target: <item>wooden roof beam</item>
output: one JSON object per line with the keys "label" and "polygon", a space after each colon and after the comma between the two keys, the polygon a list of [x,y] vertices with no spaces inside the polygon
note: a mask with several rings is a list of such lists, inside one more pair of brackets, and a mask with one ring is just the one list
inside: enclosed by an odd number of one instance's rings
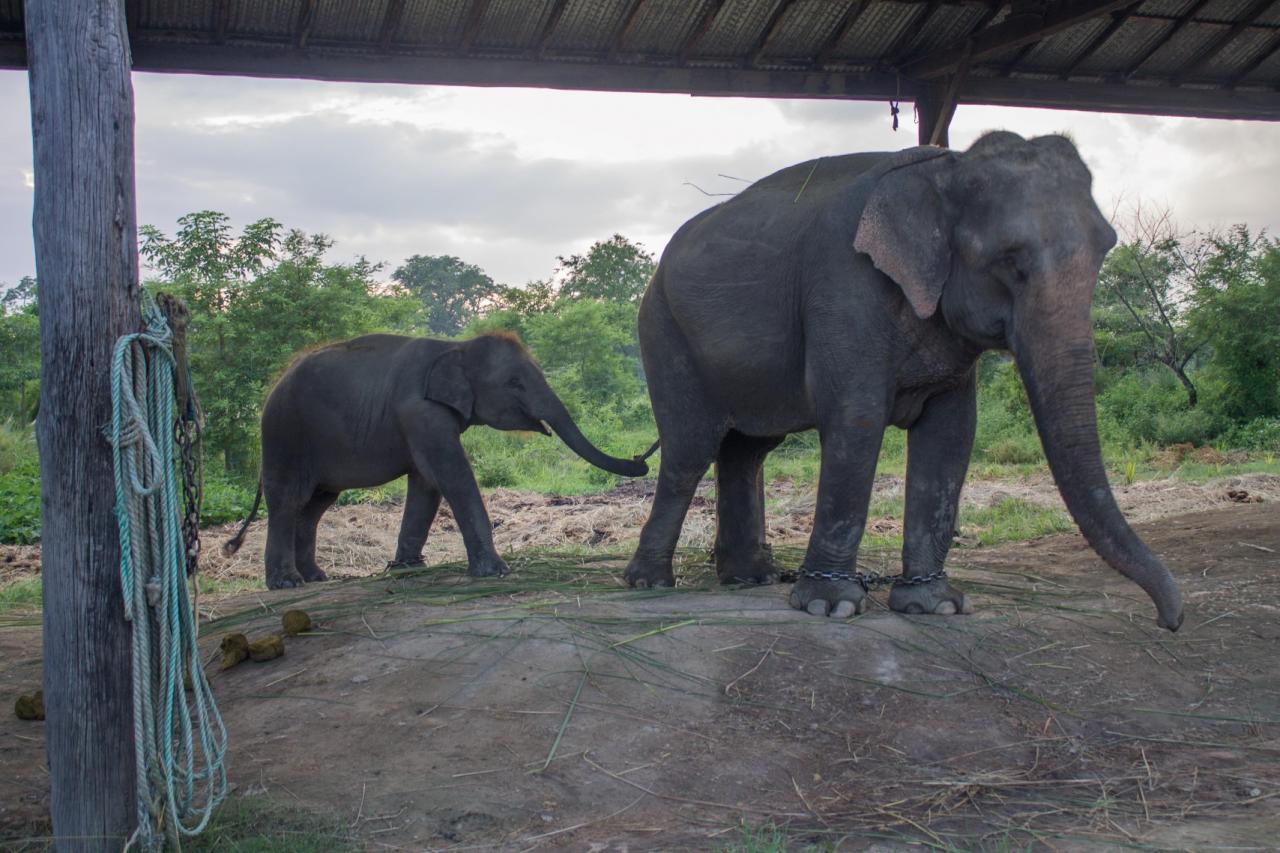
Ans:
{"label": "wooden roof beam", "polygon": [[850,4],[839,22],[817,53],[813,64],[814,68],[821,68],[829,61],[834,52],[853,29],[870,4],[871,0],[859,0]]}
{"label": "wooden roof beam", "polygon": [[1133,0],[1061,0],[1046,9],[1043,15],[1024,15],[1012,16],[1001,23],[966,38],[952,45],[930,53],[906,63],[899,69],[902,74],[914,78],[925,79],[948,73],[958,67],[968,49],[971,62],[978,64],[985,58],[1009,49],[1037,42],[1091,18],[1106,14],[1132,4]]}
{"label": "wooden roof beam", "polygon": [[1159,38],[1121,73],[1122,79],[1128,79],[1135,73],[1157,52],[1162,48],[1208,4],[1209,0],[1199,0],[1188,12],[1168,28],[1163,35]]}
{"label": "wooden roof beam", "polygon": [[1233,41],[1247,29],[1265,12],[1273,5],[1271,0],[1255,0],[1252,6],[1230,27],[1205,48],[1192,57],[1171,75],[1170,83],[1175,86],[1194,76],[1196,72],[1206,66],[1216,57]]}
{"label": "wooden roof beam", "polygon": [[908,24],[884,53],[884,56],[888,58],[888,64],[894,67],[899,66],[906,58],[901,55],[906,46],[920,33],[940,6],[940,0],[931,0],[925,6],[922,13]]}
{"label": "wooden roof beam", "polygon": [[568,5],[568,0],[553,0],[548,17],[540,33],[534,49],[535,55],[540,56],[545,54],[548,45]]}
{"label": "wooden roof beam", "polygon": [[1060,79],[1069,79],[1080,67],[1109,41],[1129,19],[1141,4],[1141,1],[1123,9],[1112,12],[1112,22],[1089,42],[1087,46],[1072,60],[1068,68],[1059,75]]}
{"label": "wooden roof beam", "polygon": [[608,51],[608,57],[610,61],[615,61],[622,51],[623,47],[629,39],[639,12],[645,4],[645,0],[632,0],[630,7],[627,11],[622,22],[617,29]]}
{"label": "wooden roof beam", "polygon": [[758,64],[769,44],[775,37],[779,31],[783,20],[786,14],[797,0],[782,0],[778,4],[746,58],[743,65],[754,66]]}
{"label": "wooden roof beam", "polygon": [[468,53],[482,26],[487,9],[489,5],[489,0],[473,0],[469,10],[465,27],[459,42],[458,51],[464,53]]}
{"label": "wooden roof beam", "polygon": [[1236,72],[1227,84],[1230,89],[1239,85],[1246,77],[1280,51],[1280,38],[1275,38],[1269,48],[1262,51],[1244,67]]}
{"label": "wooden roof beam", "polygon": [[677,56],[677,63],[682,66],[687,62],[725,4],[727,0],[711,0],[703,12],[693,30],[685,40]]}
{"label": "wooden roof beam", "polygon": [[295,48],[305,49],[312,29],[315,23],[318,0],[301,0],[299,10],[298,21],[294,41]]}
{"label": "wooden roof beam", "polygon": [[213,40],[217,45],[225,42],[226,35],[229,24],[231,0],[214,0],[211,10],[211,27],[213,31]]}
{"label": "wooden roof beam", "polygon": [[380,28],[379,43],[380,48],[385,51],[391,47],[398,32],[402,21],[406,0],[389,0],[385,10]]}

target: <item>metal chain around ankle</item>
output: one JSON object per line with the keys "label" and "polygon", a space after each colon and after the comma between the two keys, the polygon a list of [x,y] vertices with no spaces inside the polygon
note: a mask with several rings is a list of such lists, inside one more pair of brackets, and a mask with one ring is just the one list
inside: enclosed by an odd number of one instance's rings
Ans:
{"label": "metal chain around ankle", "polygon": [[883,575],[877,572],[815,570],[803,568],[796,572],[784,572],[780,577],[780,582],[795,582],[800,579],[846,582],[857,582],[866,592],[873,588],[891,585],[895,587],[920,585],[947,578],[946,570],[939,570],[928,574],[912,577]]}

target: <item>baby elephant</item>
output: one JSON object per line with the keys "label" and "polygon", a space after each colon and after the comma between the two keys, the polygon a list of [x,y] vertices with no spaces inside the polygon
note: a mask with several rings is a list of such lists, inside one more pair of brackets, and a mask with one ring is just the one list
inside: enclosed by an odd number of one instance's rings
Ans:
{"label": "baby elephant", "polygon": [[596,449],[582,434],[527,350],[514,335],[491,334],[460,342],[377,334],[330,345],[301,356],[287,369],[265,402],[262,418],[262,466],[259,492],[249,517],[223,552],[236,552],[265,492],[269,516],[265,576],[269,588],[285,588],[327,579],[315,560],[317,521],[345,489],[378,486],[407,473],[408,488],[395,558],[396,563],[421,563],[423,547],[442,496],[448,501],[464,539],[471,576],[500,576],[509,570],[493,546],[490,522],[460,437],[469,426],[480,424],[503,430],[554,431],[574,452],[597,467],[624,476],[643,476],[648,468],[642,461],[613,458]]}

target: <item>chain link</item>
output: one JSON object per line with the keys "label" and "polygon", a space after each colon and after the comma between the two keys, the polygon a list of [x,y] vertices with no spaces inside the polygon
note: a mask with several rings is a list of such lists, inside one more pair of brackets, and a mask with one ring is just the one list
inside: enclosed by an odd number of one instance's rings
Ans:
{"label": "chain link", "polygon": [[175,422],[175,439],[179,449],[182,472],[182,489],[183,507],[182,530],[186,556],[186,569],[188,578],[197,574],[201,549],[200,534],[200,523],[203,495],[203,484],[202,431],[198,419],[185,417],[181,413]]}
{"label": "chain link", "polygon": [[796,572],[783,572],[780,576],[780,582],[792,583],[802,579],[841,582],[857,582],[865,591],[884,586],[915,586],[945,579],[948,574],[942,569],[928,574],[912,577],[884,575],[878,572],[813,570],[803,568]]}

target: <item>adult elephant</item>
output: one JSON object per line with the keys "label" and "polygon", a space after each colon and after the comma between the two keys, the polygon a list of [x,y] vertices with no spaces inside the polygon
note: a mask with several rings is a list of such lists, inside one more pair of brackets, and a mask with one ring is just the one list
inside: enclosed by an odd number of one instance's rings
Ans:
{"label": "adult elephant", "polygon": [[1128,527],[1108,486],[1096,430],[1090,308],[1100,264],[1117,238],[1091,198],[1091,175],[1068,138],[995,132],[984,136],[964,153],[933,147],[823,158],[784,169],[684,224],[667,247],[640,309],[640,341],[663,453],[654,505],[625,576],[632,586],[671,585],[673,550],[695,486],[714,460],[718,518],[715,554],[720,579],[771,582],[778,573],[765,548],[761,461],[787,434],[817,427],[823,450],[814,527],[790,604],[813,614],[845,616],[862,610],[865,590],[850,573],[862,535],[883,431],[890,424],[909,430],[902,576],[889,595],[894,611],[947,614],[965,611],[964,597],[942,574],[975,432],[975,361],[984,349],[1010,349],[1022,376],[1051,470],[1069,510],[1091,545],[1109,564],[1142,587],[1157,605],[1159,625],[1175,631],[1183,619],[1180,592],[1165,566]]}
{"label": "adult elephant", "polygon": [[269,395],[262,414],[262,472],[258,495],[248,519],[223,551],[235,553],[264,493],[269,511],[265,579],[271,589],[327,579],[314,560],[318,520],[345,489],[377,486],[407,474],[408,488],[395,558],[397,563],[417,563],[442,497],[449,502],[465,543],[471,576],[498,576],[509,570],[493,546],[491,525],[460,436],[471,425],[557,434],[576,454],[597,467],[624,476],[644,476],[648,468],[642,461],[613,458],[600,451],[585,438],[525,347],[513,335],[491,334],[460,342],[377,334],[331,345],[303,355],[288,368]]}

